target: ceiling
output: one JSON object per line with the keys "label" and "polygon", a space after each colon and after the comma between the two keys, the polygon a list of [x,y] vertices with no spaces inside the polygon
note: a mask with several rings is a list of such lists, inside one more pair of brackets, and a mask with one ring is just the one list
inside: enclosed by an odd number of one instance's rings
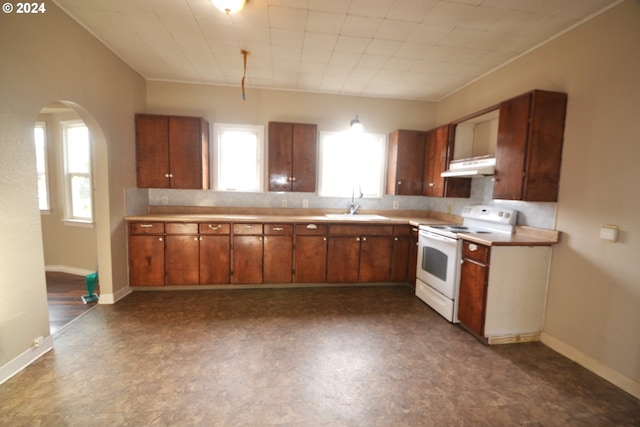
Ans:
{"label": "ceiling", "polygon": [[210,0],[53,0],[64,10],[146,79],[210,84],[239,87],[243,76],[243,50],[248,51],[245,86],[249,97],[251,87],[362,96],[436,101],[618,1],[614,0],[284,0],[248,0],[244,11],[228,16],[214,7]]}

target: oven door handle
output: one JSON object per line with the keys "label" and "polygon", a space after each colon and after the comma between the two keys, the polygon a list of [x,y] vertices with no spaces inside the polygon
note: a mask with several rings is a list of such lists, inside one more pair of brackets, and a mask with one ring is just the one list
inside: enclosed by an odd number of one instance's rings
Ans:
{"label": "oven door handle", "polygon": [[457,239],[452,238],[444,236],[442,236],[426,231],[421,231],[419,235],[425,238],[442,241],[448,243],[455,243]]}

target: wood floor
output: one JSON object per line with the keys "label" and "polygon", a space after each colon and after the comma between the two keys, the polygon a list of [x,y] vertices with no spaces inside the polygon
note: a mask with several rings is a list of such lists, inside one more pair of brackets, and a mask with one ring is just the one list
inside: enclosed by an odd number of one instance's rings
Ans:
{"label": "wood floor", "polygon": [[358,426],[496,426],[563,427],[640,426],[640,401],[540,343],[486,346],[458,326],[449,323],[416,298],[409,287],[337,288],[135,292],[113,305],[99,305],[54,336],[54,349],[0,386],[0,426]]}
{"label": "wood floor", "polygon": [[[97,302],[85,304],[81,297],[87,294],[85,280],[85,276],[71,274],[60,272],[46,272],[48,305],[49,310],[50,330],[51,334],[58,332],[65,326],[97,305]],[[95,293],[99,293],[97,288]]]}

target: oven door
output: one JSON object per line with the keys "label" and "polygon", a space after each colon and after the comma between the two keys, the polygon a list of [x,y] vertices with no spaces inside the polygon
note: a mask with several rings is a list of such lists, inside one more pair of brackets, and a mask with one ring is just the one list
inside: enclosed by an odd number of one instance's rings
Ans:
{"label": "oven door", "polygon": [[435,234],[424,230],[419,231],[419,249],[418,253],[417,278],[419,279],[449,299],[453,300],[457,299],[458,286],[459,256],[460,249],[459,240]]}

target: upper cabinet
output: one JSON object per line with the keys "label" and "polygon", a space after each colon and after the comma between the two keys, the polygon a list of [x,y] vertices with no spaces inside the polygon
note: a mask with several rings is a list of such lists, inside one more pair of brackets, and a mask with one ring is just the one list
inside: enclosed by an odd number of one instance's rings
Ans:
{"label": "upper cabinet", "polygon": [[553,202],[557,201],[567,100],[567,94],[536,90],[503,102],[500,105],[493,199]]}
{"label": "upper cabinet", "polygon": [[471,178],[447,178],[441,177],[441,173],[445,171],[447,167],[447,158],[451,152],[450,135],[451,125],[445,125],[429,131],[428,130],[424,155],[423,195],[433,197],[455,197],[466,198],[470,197],[471,182]]}
{"label": "upper cabinet", "polygon": [[270,122],[268,129],[268,149],[269,191],[316,192],[317,139],[317,125],[313,124]]}
{"label": "upper cabinet", "polygon": [[395,130],[389,136],[387,187],[386,192],[390,195],[421,195],[423,187],[424,161],[427,134],[423,131],[405,130]]}
{"label": "upper cabinet", "polygon": [[198,117],[169,116],[144,114],[136,114],[135,118],[136,130],[136,161],[137,187],[144,188],[209,189],[209,127],[208,122]]}

